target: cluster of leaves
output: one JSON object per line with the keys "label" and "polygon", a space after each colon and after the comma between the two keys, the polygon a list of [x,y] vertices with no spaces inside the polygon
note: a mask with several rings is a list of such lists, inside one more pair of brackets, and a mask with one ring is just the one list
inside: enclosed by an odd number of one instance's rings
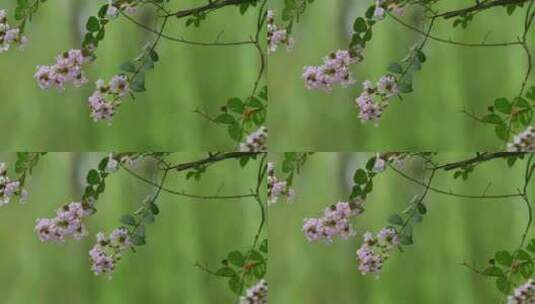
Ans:
{"label": "cluster of leaves", "polygon": [[352,191],[350,195],[350,201],[358,197],[365,199],[369,193],[371,193],[373,189],[373,179],[376,175],[378,173],[374,171],[375,161],[376,163],[376,157],[373,157],[368,160],[364,169],[360,168],[356,170],[353,176],[353,180],[354,184],[352,188]]}
{"label": "cluster of leaves", "polygon": [[414,244],[413,235],[413,228],[414,224],[420,223],[423,219],[424,215],[427,213],[427,209],[423,202],[421,197],[415,196],[410,202],[408,207],[399,214],[397,213],[392,215],[388,218],[388,222],[398,231],[400,238],[400,244],[406,246]]}
{"label": "cluster of leaves", "polygon": [[228,278],[228,286],[232,292],[238,295],[242,295],[245,286],[249,286],[261,279],[265,277],[267,269],[268,243],[268,240],[264,239],[260,244],[258,250],[254,249],[248,250],[244,252],[236,250],[229,253],[226,259],[221,262],[222,266],[218,270],[214,272],[214,275],[226,278]]}
{"label": "cluster of leaves", "polygon": [[358,46],[365,47],[367,42],[368,42],[372,39],[373,33],[372,29],[376,21],[372,19],[373,17],[375,6],[370,6],[365,14],[365,18],[361,17],[356,18],[353,24],[353,32],[352,39],[350,45],[350,49]]}
{"label": "cluster of leaves", "polygon": [[157,197],[156,195],[150,196],[143,202],[142,206],[138,209],[132,214],[126,214],[121,217],[120,222],[125,225],[129,229],[129,234],[133,244],[137,246],[141,246],[146,244],[146,230],[145,228],[146,224],[150,224],[154,223],[156,217],[160,212],[159,208],[155,202]]}
{"label": "cluster of leaves", "polygon": [[17,159],[15,163],[15,172],[20,175],[18,179],[20,183],[20,187],[24,187],[27,175],[31,175],[33,168],[37,165],[39,161],[41,156],[45,156],[46,152],[17,152]]}
{"label": "cluster of leaves", "polygon": [[[453,27],[461,26],[464,30],[467,28],[471,21],[473,21],[473,17],[478,13],[477,9],[476,11],[464,13],[454,19],[453,23]],[[520,8],[524,6],[524,2],[519,2],[521,3],[516,2],[518,3],[512,3],[503,5],[506,9],[507,14],[510,16],[515,12],[517,8]]]}
{"label": "cluster of leaves", "polygon": [[213,119],[213,121],[219,124],[227,125],[227,130],[230,137],[237,142],[240,142],[244,136],[250,130],[254,130],[263,125],[266,121],[267,109],[267,86],[264,86],[260,91],[257,96],[251,96],[243,100],[237,97],[231,98],[227,101],[226,105],[221,108],[222,113]]}
{"label": "cluster of leaves", "polygon": [[458,17],[454,19],[453,23],[453,27],[461,26],[464,29],[466,29],[471,21],[473,20],[473,14],[463,14]]}
{"label": "cluster of leaves", "polygon": [[470,174],[473,173],[474,169],[474,166],[469,166],[467,167],[459,168],[459,169],[455,171],[453,177],[455,178],[453,179],[458,179],[460,176],[463,180],[467,180]]}
{"label": "cluster of leaves", "polygon": [[106,13],[109,5],[105,3],[99,10],[97,16],[90,16],[86,23],[86,33],[83,40],[82,46],[85,47],[92,45],[98,47],[99,43],[104,39],[105,35],[105,26],[110,22],[106,17]]}
{"label": "cluster of leaves", "polygon": [[285,152],[281,168],[282,172],[285,176],[285,180],[287,181],[289,187],[292,185],[294,176],[300,173],[301,169],[307,161],[308,157],[314,153],[310,152],[299,153],[295,152]]}
{"label": "cluster of leaves", "polygon": [[294,22],[296,23],[299,22],[300,15],[304,13],[306,9],[308,4],[314,3],[314,0],[284,0],[284,6],[282,10],[282,17],[281,15],[282,20],[288,23],[287,30],[288,34],[290,34],[292,30]]}
{"label": "cluster of leaves", "polygon": [[535,249],[535,238],[529,242],[525,248],[521,248],[513,252],[503,250],[496,252],[494,258],[490,259],[488,267],[483,270],[480,274],[490,277],[494,277],[496,280],[496,286],[503,294],[510,294],[513,287],[532,277],[534,271]]}
{"label": "cluster of leaves", "polygon": [[34,13],[36,13],[39,8],[39,5],[46,2],[46,0],[34,0],[31,4],[29,0],[17,0],[17,5],[15,9],[15,19],[20,23],[19,27],[20,33],[23,33],[27,22],[31,22]]}
{"label": "cluster of leaves", "polygon": [[109,174],[106,169],[109,159],[108,157],[104,157],[99,163],[98,167],[94,169],[89,170],[86,176],[86,186],[82,198],[82,203],[89,207],[93,209],[92,202],[97,200],[100,196],[105,190],[106,186],[105,181]]}
{"label": "cluster of leaves", "polygon": [[146,91],[145,84],[145,72],[149,71],[154,69],[155,64],[159,61],[159,56],[152,45],[146,45],[143,50],[141,54],[132,61],[128,61],[124,63],[120,66],[120,69],[127,74],[129,79],[131,88],[133,92],[142,92]]}
{"label": "cluster of leaves", "polygon": [[525,95],[525,98],[521,96],[514,98],[510,100],[506,98],[499,98],[495,100],[493,105],[488,108],[488,113],[479,120],[484,123],[490,124],[495,126],[495,134],[501,141],[508,142],[512,134],[515,134],[529,126],[533,119],[533,102],[535,102],[535,86],[529,89]]}
{"label": "cluster of leaves", "polygon": [[[210,11],[204,10],[195,13],[190,17],[186,19],[186,27],[188,27],[192,25],[196,27],[200,27],[201,23],[205,20]],[[250,0],[248,1],[236,4],[238,7],[241,15],[243,15],[252,7],[256,7],[259,0]]]}
{"label": "cluster of leaves", "polygon": [[413,91],[412,81],[413,79],[413,74],[417,71],[421,70],[423,64],[426,60],[426,56],[420,47],[414,46],[410,51],[408,55],[399,62],[395,62],[390,64],[387,69],[390,72],[397,75],[397,79],[398,87],[400,93],[409,93]]}

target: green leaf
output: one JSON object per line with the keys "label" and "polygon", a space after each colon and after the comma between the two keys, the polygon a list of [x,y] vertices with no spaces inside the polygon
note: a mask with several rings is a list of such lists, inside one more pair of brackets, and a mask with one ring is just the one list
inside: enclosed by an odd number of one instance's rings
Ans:
{"label": "green leaf", "polygon": [[422,203],[418,203],[417,208],[418,212],[423,215],[427,213],[427,209],[425,205]]}
{"label": "green leaf", "polygon": [[495,126],[495,132],[498,138],[504,141],[507,141],[509,137],[509,132],[506,125],[504,124],[500,124]]}
{"label": "green leaf", "polygon": [[229,285],[229,287],[234,293],[239,295],[241,293],[242,285],[239,277],[237,276],[235,276],[231,278],[228,283]]}
{"label": "green leaf", "polygon": [[145,77],[144,73],[141,72],[137,74],[132,82],[131,86],[133,91],[136,92],[142,92],[146,91],[145,84]]}
{"label": "green leaf", "polygon": [[129,214],[126,214],[121,217],[120,222],[126,225],[132,226],[136,225],[136,221],[134,217],[133,216]]}
{"label": "green leaf", "polygon": [[534,265],[532,261],[521,264],[520,269],[519,267],[520,272],[524,278],[525,279],[526,279],[530,278],[534,271]]}
{"label": "green leaf", "polygon": [[498,289],[499,290],[504,294],[509,294],[511,289],[511,283],[504,277],[499,277],[496,281],[496,285]]}
{"label": "green leaf", "polygon": [[95,32],[99,31],[100,27],[100,24],[98,18],[94,16],[91,16],[88,20],[86,25],[86,29],[91,32]]}
{"label": "green leaf", "polygon": [[535,253],[535,239],[531,239],[533,240],[530,240],[526,248],[529,251],[533,253]]}
{"label": "green leaf", "polygon": [[402,225],[403,223],[403,218],[398,214],[393,214],[388,218],[388,222],[391,224],[396,225]]}
{"label": "green leaf", "polygon": [[239,114],[242,114],[245,108],[245,104],[238,98],[232,98],[227,101],[227,107],[232,111]]}
{"label": "green leaf", "polygon": [[216,117],[215,120],[217,123],[228,124],[232,124],[236,123],[236,122],[235,118],[231,115],[226,113],[223,113]]}
{"label": "green leaf", "polygon": [[227,277],[232,277],[236,276],[236,272],[231,268],[229,267],[225,267],[218,269],[215,274],[218,276]]}
{"label": "green leaf", "polygon": [[502,124],[503,122],[502,118],[496,114],[487,114],[480,120],[484,123],[495,124]]}
{"label": "green leaf", "polygon": [[497,110],[505,114],[510,114],[512,110],[512,104],[505,98],[498,98],[500,99],[496,99],[494,103],[496,110]]}
{"label": "green leaf", "polygon": [[229,262],[237,266],[243,266],[245,262],[245,257],[241,252],[237,251],[233,251],[228,254],[228,258]]}
{"label": "green leaf", "polygon": [[514,255],[514,259],[519,260],[527,261],[531,260],[531,256],[525,250],[521,249],[515,251]]}
{"label": "green leaf", "polygon": [[136,71],[136,69],[135,64],[129,61],[124,63],[119,68],[123,71],[132,73]]}
{"label": "green leaf", "polygon": [[413,91],[412,85],[408,83],[402,83],[398,85],[399,92],[402,93],[409,93]]}
{"label": "green leaf", "polygon": [[495,255],[495,260],[499,263],[505,266],[511,266],[513,261],[513,257],[508,251],[502,250],[504,251],[498,251]]}
{"label": "green leaf", "polygon": [[153,215],[157,215],[161,212],[160,211],[157,205],[153,202],[150,204],[150,208]]}
{"label": "green leaf", "polygon": [[260,245],[259,248],[259,250],[267,254],[268,252],[268,240],[266,239],[264,239]]}
{"label": "green leaf", "polygon": [[486,268],[482,273],[483,275],[488,276],[499,277],[503,277],[504,275],[503,271],[501,268],[494,266],[493,266]]}
{"label": "green leaf", "polygon": [[355,171],[353,179],[355,183],[360,185],[365,184],[366,184],[368,180],[367,176],[366,171],[362,169],[359,169]]}
{"label": "green leaf", "polygon": [[233,140],[237,141],[241,140],[241,133],[242,133],[240,125],[236,122],[228,126],[228,133],[229,135]]}
{"label": "green leaf", "polygon": [[100,175],[98,171],[94,169],[91,169],[88,173],[87,177],[86,179],[88,184],[93,185],[95,185],[99,183],[100,181]]}
{"label": "green leaf", "polygon": [[367,29],[366,23],[364,19],[361,17],[360,17],[356,19],[353,25],[353,28],[355,32],[360,33],[365,32]]}
{"label": "green leaf", "polygon": [[400,64],[398,63],[392,63],[388,66],[387,70],[393,73],[397,73],[398,74],[402,73],[402,68]]}

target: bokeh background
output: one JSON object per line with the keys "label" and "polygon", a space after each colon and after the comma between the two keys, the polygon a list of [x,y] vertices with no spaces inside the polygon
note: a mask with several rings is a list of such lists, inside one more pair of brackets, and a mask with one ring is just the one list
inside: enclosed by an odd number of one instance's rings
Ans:
{"label": "bokeh background", "polygon": [[[98,212],[86,220],[90,236],[80,241],[69,240],[63,245],[41,243],[33,231],[36,218],[54,216],[56,209],[66,203],[78,200],[81,196],[87,171],[97,166],[104,153],[48,153],[38,164],[29,180],[27,187],[30,193],[29,201],[24,205],[13,203],[0,208],[0,292],[4,303],[20,304],[33,303],[76,303],[80,304],[115,303],[233,303],[236,298],[229,289],[226,280],[210,275],[193,266],[198,262],[212,268],[218,267],[222,259],[232,250],[245,250],[251,246],[260,218],[257,203],[253,200],[194,200],[162,192],[157,202],[161,211],[154,224],[147,226],[147,245],[137,248],[137,253],[126,252],[111,280],[104,276],[97,277],[91,271],[87,253],[95,242],[94,235],[100,231],[108,233],[120,225],[119,220],[122,214],[134,212],[154,189],[121,170],[108,178],[105,193],[97,204]],[[223,161],[207,170],[200,182],[186,181],[184,174],[171,173],[165,185],[169,188],[204,195],[249,193],[249,189],[255,186],[257,169],[253,162],[242,170],[237,161]],[[134,167],[135,171],[152,180],[156,180],[153,163],[145,161]],[[197,160],[206,155],[198,153],[176,153],[169,158],[176,163]],[[1,160],[13,165],[14,154],[1,153]]]}
{"label": "bokeh background", "polygon": [[[319,243],[309,243],[301,230],[304,218],[320,216],[326,206],[349,197],[352,176],[356,168],[363,167],[373,153],[317,153],[309,158],[301,173],[293,180],[297,199],[291,204],[279,203],[270,207],[269,235],[270,239],[270,301],[279,304],[304,303],[308,304],[391,303],[415,304],[422,303],[500,303],[501,297],[492,280],[479,276],[460,264],[466,262],[483,268],[497,250],[516,250],[527,221],[527,214],[524,202],[518,199],[463,199],[430,192],[425,201],[428,211],[422,222],[414,226],[414,245],[407,247],[403,254],[396,251],[386,263],[378,280],[371,276],[363,276],[358,272],[355,254],[361,243],[361,235],[367,231],[377,232],[387,224],[387,219],[391,214],[401,212],[413,197],[422,193],[423,188],[406,180],[389,169],[374,178],[374,188],[365,205],[366,211],[352,221],[358,237],[347,241],[337,240],[330,245]],[[453,179],[453,173],[437,172],[433,185],[438,188],[466,194],[481,194],[488,187],[487,194],[516,193],[518,187],[523,185],[523,167],[520,162],[510,170],[502,159],[480,165],[466,182]],[[406,173],[421,180],[425,179],[423,170],[417,162],[408,162],[403,169]],[[437,160],[444,162],[453,162],[474,156],[466,153],[445,153],[438,156]],[[269,158],[278,162],[282,157],[273,153]],[[527,239],[533,238],[533,229]]]}
{"label": "bokeh background", "polygon": [[[388,17],[374,27],[374,36],[364,53],[365,61],[351,68],[358,84],[348,89],[337,88],[331,93],[307,90],[301,77],[304,65],[321,65],[322,58],[334,50],[347,48],[351,37],[350,29],[356,16],[363,16],[371,1],[338,0],[334,1],[316,1],[310,5],[294,27],[293,36],[296,42],[293,51],[288,53],[283,48],[270,56],[268,78],[270,89],[270,102],[268,125],[271,131],[270,146],[271,151],[366,151],[383,150],[477,151],[503,149],[491,126],[478,123],[460,111],[465,110],[484,113],[497,97],[517,97],[527,67],[525,55],[520,46],[470,48],[429,41],[424,50],[428,60],[414,78],[414,92],[404,96],[404,101],[395,100],[386,111],[378,127],[360,122],[354,100],[361,92],[361,82],[367,79],[377,81],[386,71],[388,64],[403,59],[413,45],[422,41],[422,36],[402,26]],[[517,10],[510,18],[504,8],[494,8],[476,16],[467,29],[453,28],[452,21],[437,20],[432,34],[443,38],[466,42],[493,42],[514,41],[523,31],[523,10]],[[409,9],[403,20],[419,28],[425,28],[420,12]],[[464,0],[441,1],[438,7],[445,11],[460,8],[473,4]],[[280,19],[282,0],[271,1],[271,6]]]}
{"label": "bokeh background", "polygon": [[[90,119],[87,99],[94,89],[94,82],[99,78],[108,80],[118,72],[121,64],[136,57],[147,42],[152,41],[156,37],[121,17],[108,26],[106,36],[97,53],[98,60],[87,67],[90,83],[80,89],[70,86],[62,94],[54,90],[46,91],[39,89],[33,77],[37,65],[53,65],[56,55],[67,49],[79,47],[87,18],[96,13],[105,0],[95,1],[74,0],[70,1],[49,1],[43,4],[26,29],[30,42],[24,53],[14,49],[0,56],[0,66],[3,72],[0,76],[0,128],[1,146],[11,151],[26,150],[67,151],[146,150],[197,151],[231,149],[233,145],[224,128],[213,124],[193,111],[198,109],[214,115],[230,97],[244,97],[249,94],[258,71],[259,62],[255,46],[200,47],[162,40],[157,50],[161,58],[155,69],[146,74],[147,91],[136,95],[136,100],[127,99],[119,110],[111,127],[104,123],[95,123]],[[256,9],[251,9],[245,16],[241,16],[237,7],[227,7],[209,16],[198,29],[185,26],[186,19],[171,19],[165,32],[169,35],[203,42],[248,40],[256,31]],[[155,28],[154,10],[147,8],[136,13],[134,19]],[[170,5],[176,10],[194,7],[204,2],[196,0],[171,0]],[[16,1],[2,1],[1,7],[8,9],[13,24],[13,9]]]}

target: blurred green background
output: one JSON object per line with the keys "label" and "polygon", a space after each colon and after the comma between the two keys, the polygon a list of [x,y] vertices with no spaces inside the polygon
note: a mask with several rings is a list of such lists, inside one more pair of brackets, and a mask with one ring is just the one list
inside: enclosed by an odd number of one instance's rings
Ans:
{"label": "blurred green background", "polygon": [[[86,172],[95,166],[107,154],[99,153],[80,154],[48,153],[36,167],[27,187],[30,193],[29,201],[24,206],[14,202],[0,209],[0,270],[0,292],[3,298],[2,303],[24,304],[29,303],[81,304],[88,303],[233,303],[236,298],[229,289],[226,280],[209,275],[193,265],[197,262],[215,269],[230,250],[246,250],[251,246],[260,218],[257,203],[253,200],[195,200],[163,193],[157,201],[161,211],[154,224],[147,227],[147,246],[137,247],[137,253],[126,252],[111,280],[104,276],[96,277],[91,271],[87,253],[94,243],[94,235],[100,231],[108,233],[120,225],[119,219],[121,215],[136,210],[147,196],[155,190],[121,170],[109,177],[104,195],[97,203],[98,212],[86,220],[90,236],[80,241],[69,240],[63,245],[41,243],[33,231],[36,218],[54,216],[56,209],[64,204],[81,198]],[[184,174],[171,173],[166,184],[167,188],[200,194],[246,194],[255,185],[257,166],[252,162],[242,170],[237,161],[228,160],[208,169],[200,182],[186,181]],[[133,170],[150,179],[155,179],[154,164],[144,160]],[[177,163],[196,160],[206,155],[198,153],[176,153],[169,158]],[[14,154],[3,153],[1,159],[13,165]]]}
{"label": "blurred green background", "polygon": [[[365,205],[366,211],[352,221],[358,238],[345,241],[337,239],[331,246],[320,242],[309,243],[301,230],[304,218],[320,216],[325,207],[340,200],[346,200],[351,191],[352,176],[356,168],[363,167],[373,153],[317,153],[310,157],[303,170],[295,179],[296,200],[291,204],[279,203],[270,207],[269,235],[270,239],[270,265],[269,269],[270,301],[277,304],[370,303],[401,303],[405,304],[432,303],[498,303],[502,299],[492,280],[479,276],[460,264],[466,262],[483,268],[497,250],[516,250],[527,221],[525,202],[518,199],[461,199],[430,192],[425,201],[428,211],[422,222],[414,227],[414,245],[407,248],[403,254],[396,251],[386,263],[378,280],[371,276],[362,276],[358,271],[354,253],[360,247],[362,234],[367,231],[376,232],[386,225],[389,216],[406,208],[411,198],[422,193],[423,188],[408,181],[389,169],[374,179],[374,188]],[[491,182],[487,194],[516,193],[518,187],[523,186],[523,163],[517,163],[513,169],[508,169],[505,161],[496,160],[477,167],[467,182],[453,180],[453,173],[438,172],[433,183],[434,187],[466,194],[481,194]],[[402,171],[421,180],[425,178],[420,166],[415,162],[407,162]],[[451,162],[469,158],[474,154],[444,153],[437,157],[443,162]],[[280,161],[282,156],[271,154],[270,160]],[[533,228],[527,239],[533,237]]]}
{"label": "blurred green background", "polygon": [[[478,123],[460,112],[464,109],[478,113],[484,113],[497,97],[517,97],[527,67],[525,55],[520,46],[475,48],[456,46],[430,40],[424,50],[428,58],[422,70],[416,73],[414,79],[414,92],[404,96],[404,101],[395,100],[385,112],[378,127],[360,122],[354,100],[361,92],[361,82],[368,79],[375,82],[385,73],[388,65],[405,57],[411,46],[422,41],[422,36],[400,25],[388,17],[374,27],[374,36],[364,53],[365,61],[351,68],[357,84],[349,89],[337,88],[331,93],[307,90],[301,77],[303,67],[307,65],[321,65],[323,57],[334,50],[347,48],[351,37],[350,29],[355,18],[362,15],[373,1],[337,0],[333,1],[316,1],[309,6],[294,29],[295,49],[289,53],[282,49],[270,56],[268,79],[270,90],[270,104],[268,122],[272,134],[270,141],[272,151],[357,151],[426,150],[455,152],[493,150],[504,148],[495,135],[492,127]],[[433,32],[437,36],[465,42],[482,42],[485,37],[487,42],[515,41],[523,31],[523,13],[526,9],[518,10],[509,18],[504,8],[495,8],[476,16],[466,30],[452,27],[453,20],[437,20]],[[460,0],[440,1],[438,8],[444,11],[472,5],[474,1]],[[425,26],[419,12],[410,8],[403,20],[420,28]],[[272,1],[272,7],[278,16],[277,23],[281,24],[280,14],[283,0]]]}
{"label": "blurred green background", "polygon": [[[136,57],[147,42],[154,40],[155,36],[120,17],[106,28],[107,32],[105,40],[97,52],[98,60],[87,67],[90,83],[80,89],[69,86],[62,94],[54,90],[46,91],[39,89],[33,77],[37,65],[53,65],[56,55],[69,48],[79,48],[87,18],[96,13],[105,0],[95,1],[72,0],[68,1],[47,1],[34,17],[33,22],[27,26],[26,34],[30,40],[27,49],[22,53],[15,48],[0,56],[0,66],[4,72],[0,74],[0,135],[3,147],[10,151],[22,150],[71,151],[141,150],[196,151],[231,149],[233,145],[224,128],[214,125],[193,111],[198,109],[214,115],[229,97],[244,97],[249,94],[258,71],[258,57],[254,46],[200,47],[162,40],[157,49],[160,55],[160,60],[155,69],[147,74],[147,92],[136,95],[136,100],[127,99],[119,110],[111,127],[104,123],[95,123],[90,119],[87,99],[94,89],[94,82],[99,78],[107,80],[118,73],[120,64]],[[172,19],[165,32],[169,35],[203,42],[248,40],[256,31],[256,9],[251,9],[245,16],[241,16],[237,7],[228,7],[208,16],[199,29],[185,28],[185,19]],[[155,28],[154,10],[148,9],[137,12],[134,19]],[[169,5],[176,10],[194,7],[207,2],[196,0],[172,0]],[[2,1],[1,7],[9,9],[9,19],[14,25],[13,10],[15,1]]]}

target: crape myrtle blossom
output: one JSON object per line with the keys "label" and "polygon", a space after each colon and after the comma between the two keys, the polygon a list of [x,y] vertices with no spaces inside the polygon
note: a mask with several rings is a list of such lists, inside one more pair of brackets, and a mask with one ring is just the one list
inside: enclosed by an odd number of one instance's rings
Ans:
{"label": "crape myrtle blossom", "polygon": [[51,66],[39,65],[34,76],[40,88],[46,90],[51,88],[55,88],[59,91],[64,90],[65,84],[71,82],[75,87],[80,87],[87,83],[88,81],[83,70],[83,67],[94,60],[94,46],[89,46],[82,49],[72,49],[61,54],[56,57],[56,63]]}
{"label": "crape myrtle blossom", "polygon": [[246,291],[245,295],[240,298],[240,304],[268,304],[268,283],[263,279],[258,282],[258,283],[254,285]]}
{"label": "crape myrtle blossom", "polygon": [[89,252],[89,258],[92,265],[91,268],[95,275],[106,274],[111,278],[111,274],[115,269],[118,262],[121,258],[122,252],[132,247],[133,243],[131,241],[129,231],[123,226],[112,231],[112,233],[107,237],[100,231],[96,236],[96,243]]}
{"label": "crape myrtle blossom", "polygon": [[247,136],[244,142],[240,143],[239,148],[239,152],[260,152],[266,150],[267,136],[268,135],[266,126],[261,126],[260,128]]}
{"label": "crape myrtle blossom", "polygon": [[88,99],[88,103],[91,111],[91,116],[95,122],[104,120],[111,124],[111,121],[117,109],[121,103],[123,97],[131,93],[130,85],[128,77],[125,75],[121,74],[113,76],[109,83],[107,85],[102,79],[96,80],[96,89]]}
{"label": "crape myrtle blossom", "polygon": [[404,14],[404,8],[397,2],[401,2],[397,0],[375,0],[375,8],[373,16],[374,19],[379,21],[384,19],[387,11],[390,11],[399,16],[403,16]]}
{"label": "crape myrtle blossom", "polygon": [[535,152],[535,128],[529,126],[525,130],[514,137],[513,141],[507,144],[507,152]]}
{"label": "crape myrtle blossom", "polygon": [[324,58],[324,64],[320,66],[305,66],[302,76],[305,82],[305,87],[310,90],[318,89],[323,91],[330,92],[334,85],[338,84],[344,87],[351,86],[354,82],[350,69],[350,65],[361,62],[363,58],[362,54],[363,48],[358,46],[349,50],[339,50],[330,54]]}
{"label": "crape myrtle blossom", "polygon": [[510,304],[530,304],[535,303],[535,285],[533,280],[529,278],[529,280],[519,287],[515,289],[512,295],[508,296],[508,300],[507,303]]}
{"label": "crape myrtle blossom", "polygon": [[7,10],[1,8],[0,13],[0,53],[7,52],[13,44],[18,44],[19,49],[23,50],[28,41],[26,37],[21,35],[21,30],[17,27],[12,27],[8,24],[7,17]]}
{"label": "crape myrtle blossom", "polygon": [[271,204],[275,204],[281,198],[286,198],[287,201],[291,201],[295,198],[295,193],[293,189],[289,187],[288,182],[284,180],[280,180],[275,176],[274,163],[268,161],[267,168],[267,174],[268,186],[267,184],[268,192],[268,202]]}
{"label": "crape myrtle blossom", "polygon": [[339,202],[328,207],[324,211],[324,216],[319,218],[305,218],[303,227],[302,229],[307,239],[310,241],[322,240],[328,243],[332,242],[334,237],[338,236],[342,239],[347,239],[355,235],[355,232],[350,222],[352,217],[361,214],[364,210],[363,206],[364,202],[362,199],[358,198],[351,202]]}
{"label": "crape myrtle blossom", "polygon": [[13,198],[18,196],[21,202],[26,202],[28,194],[26,190],[22,189],[19,180],[11,180],[7,175],[7,165],[4,163],[0,163],[0,206],[2,206],[10,203]]}
{"label": "crape myrtle blossom", "polygon": [[403,166],[405,162],[405,161],[409,155],[408,153],[398,152],[389,152],[387,153],[376,153],[374,167],[373,166],[373,171],[377,173],[383,172],[386,168],[387,163],[389,163],[397,167]]}
{"label": "crape myrtle blossom", "polygon": [[363,275],[372,274],[378,275],[383,266],[384,262],[388,259],[391,250],[399,246],[400,243],[398,234],[396,230],[392,228],[383,228],[375,237],[371,232],[367,232],[363,235],[364,241],[360,248],[356,251],[356,257],[358,264],[358,269]]}
{"label": "crape myrtle blossom", "polygon": [[267,29],[268,49],[268,53],[274,53],[278,48],[278,44],[285,44],[287,47],[288,52],[293,48],[294,42],[293,38],[288,36],[287,29],[282,28],[280,29],[275,25],[274,20],[274,14],[272,10],[268,10],[267,15]]}
{"label": "crape myrtle blossom", "polygon": [[129,153],[125,154],[117,154],[109,153],[108,156],[106,164],[105,171],[108,173],[114,173],[118,171],[120,165],[123,164],[129,166],[133,166],[137,163],[138,159],[138,155],[133,155]]}
{"label": "crape myrtle blossom", "polygon": [[134,14],[137,10],[135,6],[138,4],[137,1],[127,0],[119,0],[115,1],[111,0],[108,0],[108,5],[106,11],[106,17],[109,21],[118,17],[120,11],[123,11],[129,14]]}
{"label": "crape myrtle blossom", "polygon": [[378,82],[374,85],[371,81],[367,80],[362,83],[363,91],[360,96],[356,98],[355,103],[359,111],[359,117],[363,123],[370,121],[378,122],[382,115],[384,110],[388,107],[391,98],[400,94],[396,79],[393,75],[388,74],[381,77]]}
{"label": "crape myrtle blossom", "polygon": [[93,214],[94,210],[91,202],[71,202],[58,209],[54,218],[40,218],[36,220],[35,230],[39,238],[43,242],[55,242],[60,243],[64,242],[67,237],[72,236],[74,239],[79,240],[87,236],[88,232],[83,222],[83,218]]}

